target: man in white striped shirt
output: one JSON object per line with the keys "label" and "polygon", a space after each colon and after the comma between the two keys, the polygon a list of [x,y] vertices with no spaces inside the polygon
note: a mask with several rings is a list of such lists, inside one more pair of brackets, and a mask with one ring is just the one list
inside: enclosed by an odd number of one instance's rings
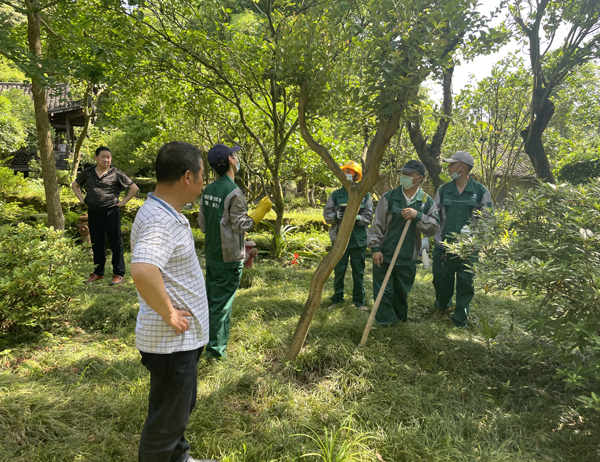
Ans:
{"label": "man in white striped shirt", "polygon": [[195,404],[197,391],[197,363],[209,335],[208,306],[204,280],[195,250],[189,222],[180,212],[182,206],[195,200],[203,189],[203,170],[201,153],[195,146],[182,142],[171,142],[160,148],[155,165],[157,184],[154,194],[150,193],[147,200],[137,213],[131,232],[131,274],[137,290],[140,308],[136,326],[136,345],[142,356],[142,362],[151,375],[148,415],[142,432],[137,459],[142,462],[184,462],[209,461],[209,459],[194,459],[189,454],[190,446],[184,435],[191,412]]}

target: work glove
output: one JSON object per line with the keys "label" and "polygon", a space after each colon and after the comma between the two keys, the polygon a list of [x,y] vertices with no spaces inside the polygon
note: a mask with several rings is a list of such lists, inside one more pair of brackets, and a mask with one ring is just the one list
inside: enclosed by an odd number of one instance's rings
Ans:
{"label": "work glove", "polygon": [[271,209],[273,204],[272,203],[268,196],[265,196],[259,203],[256,208],[253,212],[248,215],[250,216],[257,225]]}

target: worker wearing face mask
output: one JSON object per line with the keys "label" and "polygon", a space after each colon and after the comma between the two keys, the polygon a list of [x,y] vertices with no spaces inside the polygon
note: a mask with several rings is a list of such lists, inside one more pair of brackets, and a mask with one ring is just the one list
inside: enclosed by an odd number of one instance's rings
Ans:
{"label": "worker wearing face mask", "polygon": [[222,144],[217,144],[208,151],[208,162],[220,177],[205,188],[201,198],[198,221],[199,227],[205,234],[206,275],[205,279],[209,310],[209,341],[205,349],[207,356],[216,359],[222,359],[226,357],[225,351],[228,341],[233,300],[241,279],[243,263],[245,255],[244,232],[250,230],[263,219],[273,206],[267,195],[260,201],[253,213],[248,213],[246,200],[243,193],[235,183],[234,178],[240,167],[240,160],[234,154],[241,148],[237,146],[231,148]]}
{"label": "worker wearing face mask", "polygon": [[426,172],[424,164],[415,160],[410,160],[398,171],[402,173],[399,186],[383,195],[377,205],[374,222],[368,233],[369,246],[372,250],[373,268],[373,291],[375,298],[379,292],[397,246],[408,219],[412,220],[410,224],[376,314],[375,320],[379,325],[387,326],[408,320],[408,307],[407,298],[416,277],[416,266],[422,245],[422,235],[431,236],[438,230],[439,222],[433,200],[419,187],[424,180]]}
{"label": "worker wearing face mask", "polygon": [[[345,252],[334,269],[334,292],[329,309],[333,309],[344,301],[344,280],[349,260],[352,269],[353,287],[352,301],[359,310],[366,310],[366,304],[364,286],[364,273],[366,257],[367,239],[367,228],[372,221],[373,213],[373,202],[368,192],[361,204],[349,242]],[[338,228],[344,214],[348,199],[348,192],[343,187],[330,194],[323,212],[324,220],[331,225],[329,233],[332,244],[336,240]],[[362,177],[362,168],[357,162],[349,161],[340,167],[351,183],[359,182]]]}
{"label": "worker wearing face mask", "polygon": [[[470,226],[473,220],[479,218],[477,211],[483,212],[493,210],[492,199],[490,194],[486,187],[471,178],[470,173],[474,165],[474,158],[467,151],[458,151],[450,158],[442,159],[449,164],[447,170],[452,181],[441,186],[438,190],[434,199],[440,219],[440,227],[435,236],[435,246],[433,252],[433,279],[436,295],[434,318],[439,318],[452,314],[452,322],[456,327],[466,327],[469,310],[469,305],[474,295],[474,289],[473,284],[474,274],[469,266],[476,261],[475,255],[468,260],[462,259],[455,255],[447,253],[442,242],[452,240],[451,233],[471,234]],[[452,313],[452,301],[456,282],[456,307]]]}

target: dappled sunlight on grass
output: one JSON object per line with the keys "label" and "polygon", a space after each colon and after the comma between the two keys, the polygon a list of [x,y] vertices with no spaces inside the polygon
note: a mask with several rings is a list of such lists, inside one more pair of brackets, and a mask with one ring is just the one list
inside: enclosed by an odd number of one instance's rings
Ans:
{"label": "dappled sunlight on grass", "polygon": [[[198,401],[186,434],[196,457],[212,456],[225,461],[298,461],[301,455],[317,450],[314,439],[292,435],[332,433],[352,414],[354,428],[359,434],[372,435],[358,460],[372,460],[376,450],[385,461],[444,460],[527,461],[550,459],[588,461],[597,460],[600,437],[594,419],[578,412],[571,397],[554,377],[554,365],[530,357],[532,339],[523,330],[515,314],[522,306],[505,295],[476,293],[468,330],[452,328],[450,320],[432,320],[434,296],[430,272],[420,268],[409,299],[409,322],[389,328],[374,327],[365,348],[357,348],[369,314],[358,310],[348,301],[332,311],[327,309],[332,291],[332,277],[326,284],[323,299],[307,335],[305,346],[296,360],[287,364],[282,361],[305,301],[314,267],[307,263],[296,266],[262,259],[245,277],[247,286],[239,290],[234,304],[227,362],[210,362],[202,357],[199,364]],[[15,461],[46,460],[135,461],[139,436],[146,414],[149,375],[141,364],[134,333],[137,299],[130,277],[124,284],[114,287],[104,284],[86,286],[66,314],[68,323],[28,344],[16,345],[0,354],[0,460]],[[480,318],[499,322],[502,328],[491,343],[477,328]],[[372,307],[372,269],[368,260],[365,281],[368,303]],[[351,275],[348,271],[345,294],[351,294]]]}

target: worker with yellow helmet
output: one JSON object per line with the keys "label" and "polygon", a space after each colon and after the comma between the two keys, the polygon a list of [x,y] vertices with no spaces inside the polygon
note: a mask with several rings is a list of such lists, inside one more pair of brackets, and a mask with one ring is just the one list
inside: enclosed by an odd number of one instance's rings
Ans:
{"label": "worker with yellow helmet", "polygon": [[[367,239],[367,228],[373,219],[373,202],[368,192],[361,204],[349,242],[344,254],[334,269],[334,293],[331,299],[330,309],[334,308],[344,302],[344,280],[349,259],[352,270],[353,284],[353,293],[352,300],[357,309],[366,310],[364,283],[364,273],[366,257]],[[324,220],[331,225],[329,232],[331,243],[335,241],[340,223],[344,214],[348,200],[348,192],[342,187],[331,194],[328,199],[323,212]],[[346,175],[350,182],[355,183],[360,181],[362,177],[362,168],[357,162],[349,161],[339,167]]]}

